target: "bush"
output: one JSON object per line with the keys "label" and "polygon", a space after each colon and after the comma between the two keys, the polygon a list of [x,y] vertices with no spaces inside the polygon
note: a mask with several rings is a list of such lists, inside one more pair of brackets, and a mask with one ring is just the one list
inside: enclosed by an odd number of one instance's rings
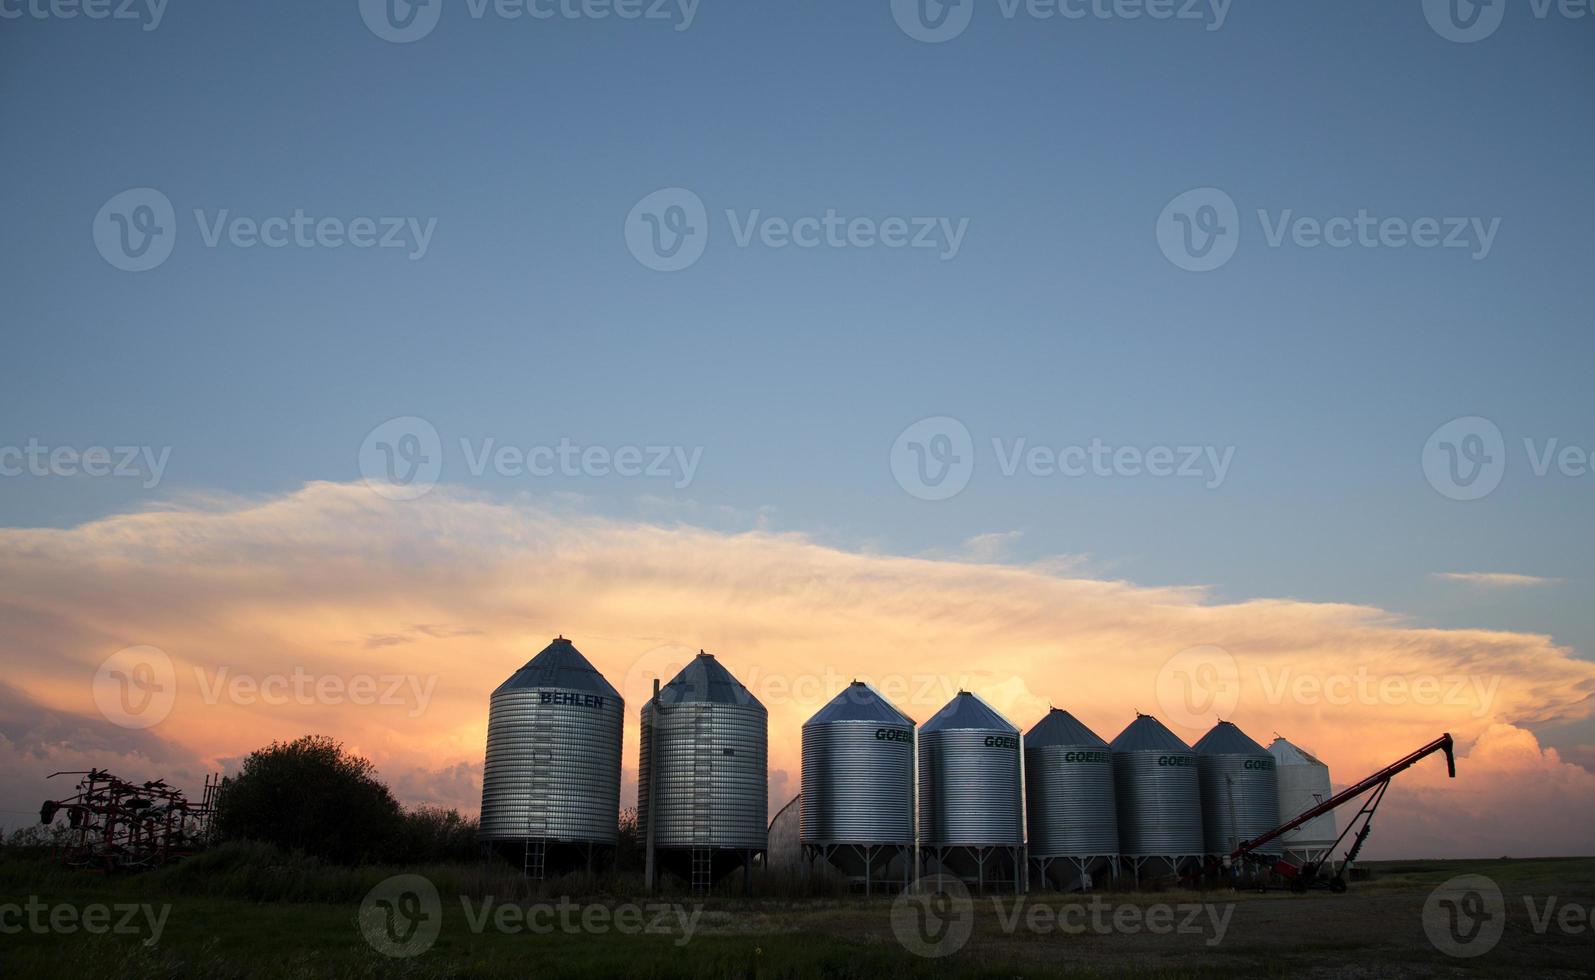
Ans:
{"label": "bush", "polygon": [[0,845],[0,852],[8,856],[29,857],[53,854],[58,847],[64,846],[76,838],[75,831],[64,825],[48,825],[32,824],[13,830]]}
{"label": "bush", "polygon": [[403,834],[404,824],[401,808],[388,787],[377,779],[372,762],[346,752],[341,743],[329,737],[310,735],[288,742],[276,742],[247,756],[238,775],[224,779],[218,795],[214,829],[219,839],[258,841],[336,864],[355,864],[387,858]]}
{"label": "bush", "polygon": [[470,861],[480,858],[480,849],[476,839],[478,820],[465,818],[456,810],[433,806],[420,806],[403,812],[396,853],[389,859],[412,863],[432,862]]}

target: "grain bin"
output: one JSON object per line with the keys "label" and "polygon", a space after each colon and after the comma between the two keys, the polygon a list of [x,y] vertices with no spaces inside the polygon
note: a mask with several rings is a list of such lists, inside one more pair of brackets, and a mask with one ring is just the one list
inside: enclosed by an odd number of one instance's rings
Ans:
{"label": "grain bin", "polygon": [[1068,712],[1054,707],[1026,735],[1024,741],[1025,788],[1029,859],[1037,880],[1065,890],[1091,887],[1094,874],[1116,870],[1119,844],[1113,770],[1108,743]]}
{"label": "grain bin", "polygon": [[1142,870],[1179,872],[1182,867],[1203,857],[1204,849],[1197,754],[1151,715],[1139,715],[1111,744],[1121,855],[1139,880]]}
{"label": "grain bin", "polygon": [[547,870],[566,870],[580,858],[590,864],[596,847],[612,847],[617,840],[624,700],[570,642],[561,636],[499,686],[491,695],[485,758],[479,839],[523,867],[530,876],[542,878]]}
{"label": "grain bin", "polygon": [[639,828],[652,844],[660,867],[678,873],[701,891],[720,875],[739,866],[749,870],[754,855],[765,850],[767,842],[767,712],[763,705],[710,654],[701,652],[642,707],[638,801]]}
{"label": "grain bin", "polygon": [[[1329,768],[1309,752],[1277,735],[1267,750],[1275,760],[1279,797],[1280,824],[1287,821],[1328,799],[1333,793]],[[1298,865],[1321,862],[1327,855],[1337,837],[1335,814],[1331,811],[1314,818],[1281,838],[1280,844],[1286,856]]]}
{"label": "grain bin", "polygon": [[1023,786],[1021,741],[1018,729],[976,695],[963,690],[918,730],[920,853],[924,872],[950,874],[966,879],[980,888],[1010,886],[1019,891],[1023,881]]}
{"label": "grain bin", "polygon": [[870,892],[876,882],[890,881],[906,888],[911,876],[914,835],[915,753],[914,722],[865,682],[855,680],[802,726],[801,838],[805,851],[813,859],[829,863]]}
{"label": "grain bin", "polygon": [[[1266,834],[1281,823],[1275,758],[1230,721],[1219,721],[1194,747],[1197,753],[1201,792],[1205,849],[1209,855],[1223,858],[1232,853],[1240,843]],[[1283,852],[1277,840],[1261,846],[1256,853],[1276,857]]]}

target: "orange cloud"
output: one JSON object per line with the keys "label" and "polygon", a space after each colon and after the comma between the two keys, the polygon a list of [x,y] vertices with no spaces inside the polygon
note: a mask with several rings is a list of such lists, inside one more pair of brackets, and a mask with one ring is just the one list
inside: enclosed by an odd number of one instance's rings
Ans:
{"label": "orange cloud", "polygon": [[[850,679],[870,679],[916,719],[925,720],[960,688],[974,689],[1026,729],[1054,702],[1111,739],[1139,710],[1156,713],[1192,741],[1221,713],[1264,742],[1277,730],[1325,758],[1339,783],[1360,777],[1448,730],[1497,768],[1499,729],[1571,721],[1589,712],[1595,668],[1544,636],[1493,631],[1417,629],[1376,608],[1280,600],[1215,604],[1200,589],[1154,588],[1090,578],[1065,564],[1029,567],[854,553],[768,530],[735,533],[605,519],[531,500],[496,501],[440,488],[416,502],[385,501],[361,486],[318,483],[266,501],[205,501],[58,530],[0,530],[0,619],[9,680],[45,711],[94,716],[93,679],[103,660],[121,648],[148,643],[170,655],[178,692],[169,716],[149,733],[214,765],[277,738],[328,732],[374,759],[405,799],[475,808],[489,691],[559,632],[570,637],[628,698],[625,799],[635,798],[636,713],[650,685],[701,647],[717,654],[771,709],[771,812],[797,791],[800,724]],[[1458,779],[1389,821],[1433,819],[1466,798],[1475,825],[1505,827],[1520,803],[1465,765]],[[1588,804],[1595,801],[1583,770],[1559,761],[1544,778]],[[1498,853],[1507,847],[1499,828],[1492,839],[1457,836],[1453,846]],[[1405,838],[1382,827],[1369,846]]]}

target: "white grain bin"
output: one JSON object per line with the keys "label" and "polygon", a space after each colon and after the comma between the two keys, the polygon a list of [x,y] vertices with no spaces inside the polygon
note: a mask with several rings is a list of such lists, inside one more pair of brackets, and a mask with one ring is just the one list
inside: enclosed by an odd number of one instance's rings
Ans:
{"label": "white grain bin", "polygon": [[[1282,737],[1276,737],[1267,749],[1276,762],[1281,824],[1312,808],[1333,795],[1330,772],[1327,766],[1313,755]],[[1284,835],[1281,842],[1286,858],[1299,865],[1323,860],[1337,837],[1335,814],[1331,811],[1314,818],[1301,827]]]}

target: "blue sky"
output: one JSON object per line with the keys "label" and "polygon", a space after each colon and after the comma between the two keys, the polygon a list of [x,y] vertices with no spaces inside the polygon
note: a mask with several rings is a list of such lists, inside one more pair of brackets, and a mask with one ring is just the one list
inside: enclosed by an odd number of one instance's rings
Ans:
{"label": "blue sky", "polygon": [[[0,445],[173,447],[161,483],[61,476],[0,478],[0,523],[60,527],[197,493],[281,494],[312,480],[359,480],[361,441],[387,418],[420,416],[441,434],[444,479],[495,494],[581,494],[600,512],[806,532],[831,543],[903,554],[956,553],[970,537],[1005,533],[1006,561],[1081,554],[1089,572],[1150,584],[1209,585],[1221,599],[1275,596],[1374,604],[1426,624],[1545,631],[1587,656],[1595,647],[1587,528],[1595,475],[1535,474],[1522,440],[1595,448],[1595,401],[1589,394],[1595,207],[1595,16],[1577,20],[1514,3],[1493,36],[1465,45],[1441,37],[1420,2],[1234,3],[1224,22],[1037,18],[980,2],[964,34],[938,45],[911,39],[885,1],[827,5],[701,1],[687,30],[670,21],[472,17],[466,2],[446,4],[435,30],[415,43],[391,44],[366,28],[355,0],[289,4],[171,2],[154,31],[136,22],[24,17],[0,22],[0,151],[7,372],[0,394]],[[1222,484],[1180,478],[1003,476],[991,440],[1036,446],[1235,447]],[[482,444],[703,448],[690,487],[655,478],[472,475],[459,440]],[[233,216],[436,221],[424,257],[393,249],[207,246],[193,210]],[[1451,249],[1270,246],[1257,210],[1279,217],[1500,220],[1487,256]],[[927,249],[738,246],[732,225],[768,216],[968,221],[955,257]],[[1421,454],[1432,432],[1465,415],[1489,418],[1503,434],[1508,462],[1500,487],[1481,500],[1449,500],[1426,481]],[[966,490],[945,501],[917,500],[894,479],[890,449],[908,425],[938,415],[959,419],[973,437],[974,470]],[[1159,214],[1182,192],[1211,186],[1235,201],[1241,234],[1234,258],[1210,273],[1181,270],[1159,248]],[[631,208],[662,188],[690,189],[705,205],[709,239],[701,259],[678,273],[647,269],[627,248]],[[96,249],[95,216],[117,193],[157,188],[175,208],[175,250],[150,272],[115,269]],[[1509,587],[1434,579],[1438,572],[1513,573],[1558,581]]]}

